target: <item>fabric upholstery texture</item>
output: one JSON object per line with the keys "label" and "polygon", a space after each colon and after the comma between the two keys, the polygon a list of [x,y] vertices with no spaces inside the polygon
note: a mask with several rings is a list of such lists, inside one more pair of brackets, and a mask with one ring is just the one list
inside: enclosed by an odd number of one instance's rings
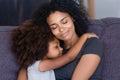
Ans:
{"label": "fabric upholstery texture", "polygon": [[16,77],[17,79],[17,75],[19,67],[16,61],[16,59],[12,52],[11,51],[11,43],[10,34],[11,30],[15,27],[9,26],[0,26],[0,80],[17,80]]}
{"label": "fabric upholstery texture", "polygon": [[120,18],[106,18],[99,20],[91,21],[91,27],[88,28],[90,28],[89,30],[90,32],[94,32],[99,35],[101,40],[103,41],[104,45],[104,64],[102,74],[103,72],[102,76],[102,80],[120,80],[120,61],[119,63],[120,57],[120,40],[119,42],[120,38]]}
{"label": "fabric upholstery texture", "polygon": [[[120,49],[120,18],[104,18],[102,19],[90,20],[90,24],[88,32],[93,32],[97,34],[103,42],[104,44],[104,62],[102,74],[102,80],[120,80]],[[12,29],[16,27],[17,26],[0,26],[0,80],[17,80],[16,78],[18,73],[19,67],[18,63],[17,65],[16,57],[12,54],[11,49],[11,42],[10,33]]]}

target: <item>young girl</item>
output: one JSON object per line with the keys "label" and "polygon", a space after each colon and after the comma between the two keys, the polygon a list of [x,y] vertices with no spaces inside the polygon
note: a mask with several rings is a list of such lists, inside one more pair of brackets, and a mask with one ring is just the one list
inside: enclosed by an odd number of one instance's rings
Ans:
{"label": "young girl", "polygon": [[[53,70],[49,70],[47,71],[41,72],[41,66],[44,66],[42,62],[41,64],[41,61],[47,59],[51,59],[51,60],[61,56],[62,52],[62,48],[60,47],[58,39],[57,40],[49,30],[47,31],[45,30],[46,28],[38,26],[33,24],[32,20],[28,20],[24,22],[21,26],[17,28],[12,31],[12,42],[13,40],[12,49],[15,54],[16,54],[18,61],[18,63],[22,66],[20,67],[24,68],[22,67],[27,68],[28,76],[28,80],[55,80],[55,75]],[[96,35],[91,35],[87,34],[85,35],[81,38],[79,43],[78,44],[82,46],[87,38],[88,37],[94,36]],[[70,52],[69,55],[71,55],[74,53]],[[55,65],[53,64],[55,63],[51,64],[51,65]],[[64,62],[60,62],[63,63],[64,63]],[[62,60],[64,61],[64,59]],[[45,31],[47,32],[44,32]],[[79,52],[79,49],[78,50]]]}

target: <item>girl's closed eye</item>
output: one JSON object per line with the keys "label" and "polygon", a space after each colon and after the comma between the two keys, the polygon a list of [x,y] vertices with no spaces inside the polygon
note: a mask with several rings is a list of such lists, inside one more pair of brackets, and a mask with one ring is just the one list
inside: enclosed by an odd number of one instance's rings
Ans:
{"label": "girl's closed eye", "polygon": [[56,45],[55,48],[58,48],[58,45]]}
{"label": "girl's closed eye", "polygon": [[59,48],[60,47],[59,42],[57,42],[55,48]]}
{"label": "girl's closed eye", "polygon": [[56,42],[55,48],[59,48],[59,44],[57,43]]}

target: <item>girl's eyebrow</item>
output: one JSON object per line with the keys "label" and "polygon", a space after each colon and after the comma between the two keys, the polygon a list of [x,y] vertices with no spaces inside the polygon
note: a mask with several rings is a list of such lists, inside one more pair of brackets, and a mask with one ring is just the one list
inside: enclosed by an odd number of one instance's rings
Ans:
{"label": "girl's eyebrow", "polygon": [[60,42],[58,41],[54,42],[58,44]]}

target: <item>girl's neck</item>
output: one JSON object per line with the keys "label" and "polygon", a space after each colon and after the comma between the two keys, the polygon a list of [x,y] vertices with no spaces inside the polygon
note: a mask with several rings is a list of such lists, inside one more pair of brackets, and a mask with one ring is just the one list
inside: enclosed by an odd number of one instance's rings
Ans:
{"label": "girl's neck", "polygon": [[69,49],[70,48],[78,41],[79,37],[78,38],[77,34],[73,36],[70,40],[64,41],[66,49]]}

